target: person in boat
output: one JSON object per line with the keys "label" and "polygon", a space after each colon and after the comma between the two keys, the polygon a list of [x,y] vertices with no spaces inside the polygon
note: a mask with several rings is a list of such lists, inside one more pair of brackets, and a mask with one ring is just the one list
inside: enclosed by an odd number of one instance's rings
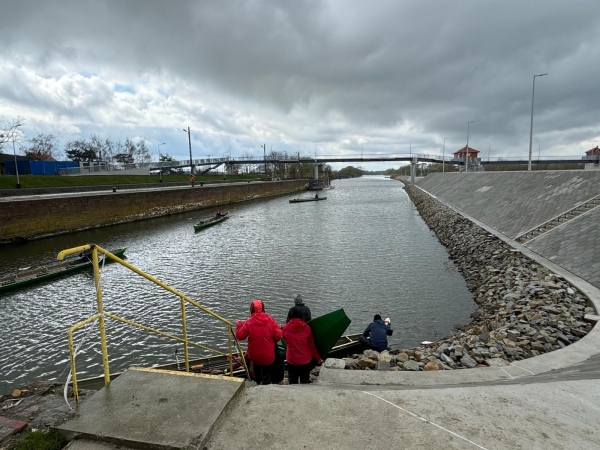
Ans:
{"label": "person in boat", "polygon": [[[311,320],[311,312],[310,308],[303,303],[303,299],[301,294],[297,294],[294,299],[295,307],[299,308],[302,313],[302,317],[303,321],[307,323]],[[290,315],[292,311],[293,307],[289,310],[286,323],[290,321],[291,317]]]}
{"label": "person in boat", "polygon": [[283,328],[283,334],[286,344],[286,358],[288,365],[288,374],[289,384],[305,384],[310,382],[310,372],[314,366],[313,363],[313,357],[317,364],[322,364],[322,360],[316,348],[312,331],[310,327],[306,324],[303,318],[303,311],[296,306],[291,308],[288,316],[290,319]]}
{"label": "person in boat", "polygon": [[275,360],[275,349],[276,343],[282,338],[282,330],[274,318],[265,312],[264,304],[262,300],[256,299],[251,302],[250,309],[251,316],[245,321],[237,321],[235,335],[237,339],[242,340],[248,338],[247,355],[254,367],[255,381],[260,385],[266,385],[271,384],[271,366]]}
{"label": "person in boat", "polygon": [[219,209],[216,214],[215,219],[218,219],[223,216],[221,214]]}
{"label": "person in boat", "polygon": [[368,325],[368,326],[359,338],[361,343],[369,348],[379,352],[386,350],[388,346],[387,336],[390,329],[390,319],[386,317],[385,321],[382,319],[380,314],[376,314],[372,323]]}
{"label": "person in boat", "polygon": [[318,193],[315,193],[315,199],[318,199]]}

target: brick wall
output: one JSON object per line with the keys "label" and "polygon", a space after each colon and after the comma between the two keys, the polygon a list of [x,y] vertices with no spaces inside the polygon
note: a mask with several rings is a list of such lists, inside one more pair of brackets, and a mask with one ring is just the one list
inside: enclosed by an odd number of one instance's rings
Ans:
{"label": "brick wall", "polygon": [[225,186],[184,187],[173,189],[157,189],[145,191],[130,192],[126,191],[91,193],[52,198],[33,198],[1,203],[0,210],[0,243],[32,239],[114,224],[146,219],[215,206],[296,192],[305,189],[306,180],[292,180],[288,181],[239,183]]}

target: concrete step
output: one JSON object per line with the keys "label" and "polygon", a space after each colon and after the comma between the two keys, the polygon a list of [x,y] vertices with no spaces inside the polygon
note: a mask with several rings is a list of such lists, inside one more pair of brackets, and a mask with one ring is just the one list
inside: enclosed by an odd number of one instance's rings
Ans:
{"label": "concrete step", "polygon": [[[244,380],[229,377],[134,368],[126,371],[115,380],[88,399],[77,409],[78,416],[57,428],[68,438],[88,439],[94,442],[74,441],[77,450],[108,450],[112,444],[139,449],[168,450],[204,448],[215,425],[232,405],[244,387]],[[109,445],[98,447],[98,442]]]}

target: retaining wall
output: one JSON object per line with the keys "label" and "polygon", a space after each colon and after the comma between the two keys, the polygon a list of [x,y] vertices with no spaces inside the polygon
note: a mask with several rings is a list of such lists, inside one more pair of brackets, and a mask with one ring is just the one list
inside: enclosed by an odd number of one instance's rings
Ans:
{"label": "retaining wall", "polygon": [[[415,183],[418,187],[503,234],[513,239],[523,233],[543,224],[551,219],[600,194],[600,171],[536,171],[532,172],[460,173],[433,173]],[[592,210],[524,244],[529,249],[594,285],[600,288],[600,211]]]}
{"label": "retaining wall", "polygon": [[600,171],[535,171],[523,172],[432,173],[415,184],[445,202],[461,210],[509,237],[513,238],[551,219],[572,208],[579,203],[600,194]]}
{"label": "retaining wall", "polygon": [[100,192],[17,199],[0,202],[0,244],[21,240],[27,240],[120,223],[141,220],[204,208],[296,192],[305,189],[306,181],[300,180],[241,183],[225,186],[203,186],[163,189],[159,188],[135,191]]}

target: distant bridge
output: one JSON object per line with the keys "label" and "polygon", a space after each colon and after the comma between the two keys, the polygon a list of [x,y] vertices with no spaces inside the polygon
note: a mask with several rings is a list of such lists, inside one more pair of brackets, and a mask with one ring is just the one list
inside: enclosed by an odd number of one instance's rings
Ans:
{"label": "distant bridge", "polygon": [[[370,154],[359,157],[355,156],[335,156],[305,157],[282,159],[277,158],[243,157],[209,158],[192,160],[192,166],[213,166],[217,167],[223,164],[227,166],[250,164],[256,165],[265,164],[321,164],[341,162],[348,163],[389,162],[412,162],[415,158],[418,163],[443,163],[457,165],[464,165],[464,160],[454,159],[452,155],[443,156],[438,154],[394,154],[390,155]],[[545,156],[532,159],[532,164],[573,164],[598,163],[598,157],[552,156]],[[509,157],[478,158],[477,163],[483,165],[512,164],[528,164],[528,157]],[[153,162],[149,164],[151,170],[178,168],[190,167],[190,159],[181,161],[175,161]]]}

